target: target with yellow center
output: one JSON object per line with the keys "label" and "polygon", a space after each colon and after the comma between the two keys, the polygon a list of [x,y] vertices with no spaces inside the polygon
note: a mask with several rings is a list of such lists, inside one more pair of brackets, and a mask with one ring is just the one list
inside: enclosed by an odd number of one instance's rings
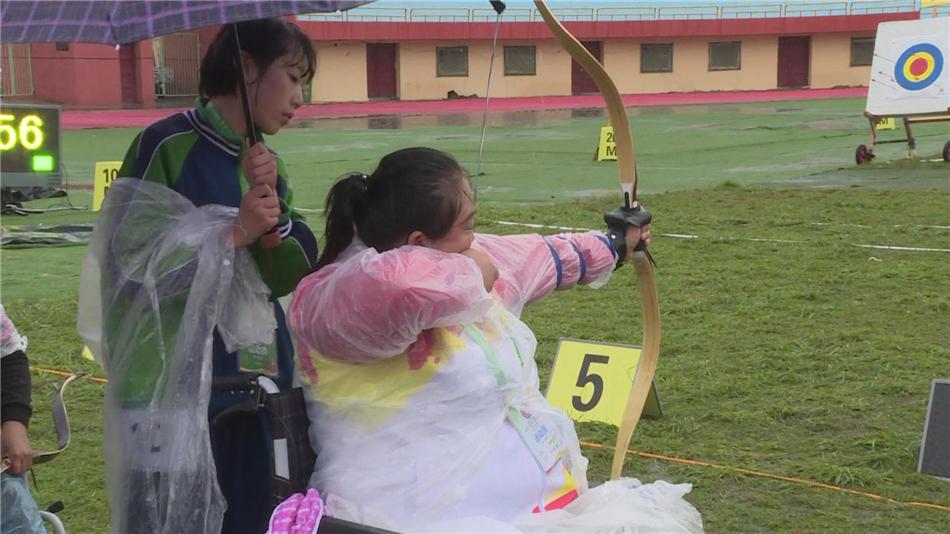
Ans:
{"label": "target with yellow center", "polygon": [[939,48],[929,43],[920,43],[907,48],[900,56],[895,66],[895,78],[899,85],[905,89],[913,91],[922,90],[934,83],[941,75],[944,65],[944,58]]}

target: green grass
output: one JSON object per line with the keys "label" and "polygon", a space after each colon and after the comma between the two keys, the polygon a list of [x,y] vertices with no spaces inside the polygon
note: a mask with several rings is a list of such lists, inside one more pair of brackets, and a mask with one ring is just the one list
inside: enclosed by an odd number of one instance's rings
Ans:
{"label": "green grass", "polygon": [[[900,146],[884,144],[875,163],[857,168],[851,160],[855,144],[866,141],[866,121],[860,117],[861,101],[846,101],[648,110],[633,115],[645,203],[656,214],[655,233],[696,234],[695,240],[658,236],[655,242],[663,332],[657,383],[665,417],[640,423],[632,444],[634,449],[763,471],[840,485],[906,502],[921,501],[950,506],[948,483],[915,473],[930,381],[947,375],[950,350],[949,252],[898,252],[856,247],[865,244],[950,249],[950,177],[944,164],[904,159]],[[503,125],[490,129],[478,216],[478,231],[508,233],[524,230],[494,223],[503,220],[598,229],[602,212],[616,204],[616,195],[590,197],[574,193],[615,190],[613,165],[590,162],[601,118],[567,118],[537,115],[529,126]],[[689,499],[702,512],[707,528],[712,532],[756,531],[945,532],[950,513],[879,501],[864,497],[699,466],[630,458],[624,471],[628,476],[694,483]],[[78,271],[84,247],[3,248],[1,260],[3,301],[16,324],[30,339],[30,358],[36,366],[102,373],[83,358],[75,326]],[[473,170],[478,123],[385,130],[359,130],[353,120],[319,128],[286,131],[273,142],[290,164],[300,205],[318,208],[332,178],[350,169],[368,169],[381,154],[401,146],[430,144],[451,151]],[[84,379],[68,394],[75,442],[56,462],[36,469],[38,502],[65,501],[63,517],[72,532],[103,532],[109,525],[101,452],[101,385]],[[524,318],[537,334],[539,367],[545,383],[560,336],[637,344],[641,335],[639,303],[631,268],[625,267],[601,290],[582,288],[558,294],[526,310]],[[91,176],[94,160],[120,158],[132,130],[67,131],[64,143],[71,172]],[[60,378],[35,372],[33,438],[38,448],[50,448],[53,440],[47,406]],[[944,124],[916,131],[922,159],[933,159],[948,137]],[[4,225],[94,220],[90,213],[63,212],[26,218],[3,217]],[[615,428],[587,422],[578,428],[581,439],[612,446]],[[610,467],[610,450],[587,449],[591,480],[604,480]],[[78,205],[88,193],[70,195]]]}
{"label": "green grass", "polygon": [[[856,145],[869,142],[868,121],[862,116],[864,101],[856,98],[842,100],[648,108],[630,110],[643,193],[714,187],[728,181],[738,185],[829,188],[853,186],[906,190],[948,189],[946,165],[925,160],[938,158],[944,143],[950,139],[947,123],[914,125],[920,160],[905,162],[906,143],[879,145],[876,162],[858,167],[853,163]],[[591,110],[502,113],[492,115],[486,137],[482,177],[477,177],[480,201],[544,202],[616,191],[616,164],[591,161],[605,117],[591,117]],[[289,128],[268,141],[286,160],[301,207],[320,208],[331,183],[347,171],[371,171],[380,157],[393,150],[409,146],[430,146],[448,151],[474,174],[477,166],[480,116],[453,115],[376,119],[350,119],[311,121],[311,128]],[[66,130],[63,136],[63,156],[71,183],[92,183],[95,161],[121,160],[137,130],[131,129]],[[72,192],[75,205],[91,205],[91,191]],[[381,122],[388,126],[400,125],[402,129],[366,129]],[[881,139],[899,139],[900,131],[881,133]]]}

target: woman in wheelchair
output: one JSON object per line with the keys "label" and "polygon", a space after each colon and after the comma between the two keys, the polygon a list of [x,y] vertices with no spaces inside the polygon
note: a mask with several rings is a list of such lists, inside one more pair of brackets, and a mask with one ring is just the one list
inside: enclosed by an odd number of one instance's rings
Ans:
{"label": "woman in wheelchair", "polygon": [[544,237],[540,235],[497,236],[474,233],[475,206],[465,173],[450,155],[429,148],[409,148],[386,155],[372,174],[349,174],[334,185],[327,199],[326,245],[314,271],[298,285],[290,311],[290,326],[298,344],[298,372],[308,391],[311,442],[318,454],[311,484],[325,496],[330,515],[394,530],[453,531],[591,529],[640,526],[667,531],[701,531],[700,514],[682,498],[690,486],[660,482],[644,485],[630,478],[590,489],[573,422],[542,397],[535,360],[536,338],[520,317],[523,307],[559,290],[582,284],[600,287],[640,241],[651,242],[650,225],[614,233],[588,232]]}
{"label": "woman in wheelchair", "polygon": [[0,503],[0,532],[44,532],[39,508],[30,494],[24,474],[32,467],[33,452],[26,428],[32,414],[31,391],[31,380],[28,360],[26,354],[27,338],[20,335],[0,303],[0,363],[2,367],[0,374],[2,401],[0,408],[2,415],[2,429],[0,433],[0,451],[2,455],[3,471],[0,481],[2,488],[2,499]]}

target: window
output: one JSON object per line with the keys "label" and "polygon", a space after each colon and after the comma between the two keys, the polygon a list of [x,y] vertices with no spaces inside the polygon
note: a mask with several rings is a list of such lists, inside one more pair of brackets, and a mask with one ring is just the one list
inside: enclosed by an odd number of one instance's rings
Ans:
{"label": "window", "polygon": [[641,73],[672,72],[673,68],[673,43],[665,43],[663,44],[641,44],[641,62],[640,69]]}
{"label": "window", "polygon": [[524,75],[536,75],[536,46],[504,46],[504,73],[507,76]]}
{"label": "window", "polygon": [[741,66],[741,44],[738,40],[731,42],[710,42],[708,56],[708,70],[712,71],[721,70],[740,70]]}
{"label": "window", "polygon": [[56,42],[55,45],[55,50],[58,51],[70,51],[69,42]]}
{"label": "window", "polygon": [[850,66],[870,66],[872,62],[874,46],[875,41],[874,37],[863,37],[861,38],[852,38],[851,43],[851,55]]}
{"label": "window", "polygon": [[436,47],[437,71],[437,76],[441,77],[446,76],[453,76],[468,77],[468,46],[458,46],[456,47]]}

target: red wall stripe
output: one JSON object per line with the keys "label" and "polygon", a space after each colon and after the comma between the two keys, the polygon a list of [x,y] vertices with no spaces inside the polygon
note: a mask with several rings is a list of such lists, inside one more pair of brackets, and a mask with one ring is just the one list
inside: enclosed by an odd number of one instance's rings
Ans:
{"label": "red wall stripe", "polygon": [[[917,20],[920,13],[910,13],[746,19],[630,21],[608,21],[568,22],[564,26],[579,39],[633,39],[781,35],[808,35],[824,33],[874,33],[881,22],[900,20]],[[461,41],[492,39],[495,26],[494,22],[332,22],[298,21],[299,25],[316,41]],[[501,24],[498,38],[506,40],[533,40],[554,39],[544,22],[510,22]]]}

